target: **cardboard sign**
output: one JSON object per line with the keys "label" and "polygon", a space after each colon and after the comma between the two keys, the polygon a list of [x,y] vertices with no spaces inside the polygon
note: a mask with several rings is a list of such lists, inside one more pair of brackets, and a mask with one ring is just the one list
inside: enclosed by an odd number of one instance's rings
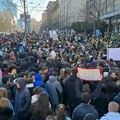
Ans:
{"label": "cardboard sign", "polygon": [[110,60],[111,58],[115,61],[120,61],[120,48],[108,48],[107,51],[107,60]]}
{"label": "cardboard sign", "polygon": [[90,81],[94,81],[92,82],[97,81],[101,81],[101,75],[102,77],[101,69],[90,69],[78,68],[78,72],[77,75],[81,80]]}

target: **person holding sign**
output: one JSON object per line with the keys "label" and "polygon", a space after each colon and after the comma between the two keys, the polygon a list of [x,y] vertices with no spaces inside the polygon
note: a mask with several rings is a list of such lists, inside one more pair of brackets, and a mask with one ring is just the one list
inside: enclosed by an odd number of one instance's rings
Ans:
{"label": "person holding sign", "polygon": [[[101,88],[103,76],[101,74],[98,79],[99,82],[98,83],[96,89],[92,92],[91,92],[89,84],[90,85],[92,86],[94,84],[90,82],[93,82],[90,80],[88,80],[88,86],[86,86],[86,90],[88,91],[84,91],[90,93],[92,101],[93,100],[95,100],[100,93],[101,92]],[[86,80],[84,81],[85,80],[81,79],[81,75],[80,77],[81,73],[80,75],[78,71],[77,76],[79,79],[76,80],[76,94],[79,99],[83,91],[84,92],[83,90],[82,92],[82,88],[85,89],[82,87],[85,87],[84,84]],[[88,73],[87,75],[89,75]],[[91,77],[92,77],[92,76],[91,75]],[[88,77],[88,79],[89,79],[89,78]],[[93,81],[94,81],[94,80],[93,79]]]}

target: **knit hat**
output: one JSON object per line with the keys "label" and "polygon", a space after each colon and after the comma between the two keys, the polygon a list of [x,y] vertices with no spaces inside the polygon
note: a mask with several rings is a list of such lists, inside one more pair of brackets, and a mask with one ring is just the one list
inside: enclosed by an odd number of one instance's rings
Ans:
{"label": "knit hat", "polygon": [[87,114],[86,114],[83,120],[97,120],[97,118],[94,114],[90,113],[89,113]]}

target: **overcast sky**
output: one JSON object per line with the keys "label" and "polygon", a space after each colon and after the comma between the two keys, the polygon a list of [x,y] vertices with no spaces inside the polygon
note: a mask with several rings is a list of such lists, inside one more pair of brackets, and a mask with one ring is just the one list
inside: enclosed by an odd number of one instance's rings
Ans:
{"label": "overcast sky", "polygon": [[[28,13],[31,14],[32,18],[34,18],[39,21],[41,20],[41,16],[44,9],[45,10],[46,7],[49,1],[56,1],[54,0],[26,0],[28,4]],[[14,2],[15,3],[16,3],[18,7],[16,7],[20,10],[17,10],[18,13],[17,17],[18,16],[18,19],[20,15],[18,14],[21,14],[21,12],[19,11],[23,11],[23,3],[20,2],[20,0],[13,0]]]}

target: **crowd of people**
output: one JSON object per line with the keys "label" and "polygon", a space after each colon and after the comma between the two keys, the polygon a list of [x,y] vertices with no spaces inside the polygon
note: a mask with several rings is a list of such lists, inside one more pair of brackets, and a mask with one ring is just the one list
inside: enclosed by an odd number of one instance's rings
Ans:
{"label": "crowd of people", "polygon": [[[16,33],[11,34],[0,37],[0,120],[120,120],[120,69],[120,61],[114,61],[113,59],[107,60],[107,48],[116,48],[120,47],[120,40],[119,36],[112,35],[110,36],[100,36],[98,37],[90,35],[80,34],[74,34],[69,36],[65,34],[59,34],[59,40],[53,40],[47,32],[35,33],[36,32],[29,33],[26,37],[24,33],[20,33],[16,32]],[[102,71],[102,76],[99,81],[95,82],[85,81],[80,78],[77,73],[79,68],[83,68],[87,69],[100,68]]]}

